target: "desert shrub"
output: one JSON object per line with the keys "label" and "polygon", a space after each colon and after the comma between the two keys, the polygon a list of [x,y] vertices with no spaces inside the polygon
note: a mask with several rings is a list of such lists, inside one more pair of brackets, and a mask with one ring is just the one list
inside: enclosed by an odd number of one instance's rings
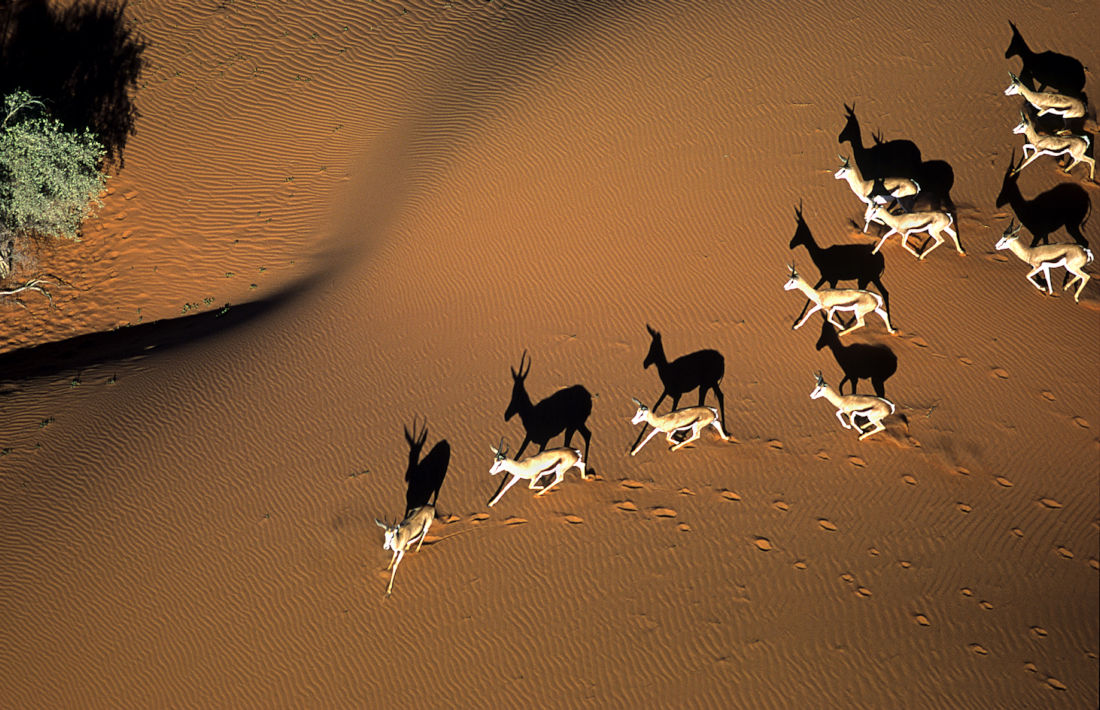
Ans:
{"label": "desert shrub", "polygon": [[102,169],[105,149],[92,132],[67,130],[60,122],[47,115],[43,104],[24,91],[16,91],[4,97],[2,119],[0,123],[0,279],[6,278],[11,267],[12,253],[21,239],[39,236],[78,239],[81,224],[101,206],[100,196],[107,178]]}

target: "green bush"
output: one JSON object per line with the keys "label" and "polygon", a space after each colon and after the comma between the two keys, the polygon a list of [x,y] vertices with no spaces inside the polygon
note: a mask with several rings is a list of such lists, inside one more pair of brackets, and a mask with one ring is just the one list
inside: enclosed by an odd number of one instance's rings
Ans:
{"label": "green bush", "polygon": [[3,116],[0,126],[0,254],[7,250],[7,264],[0,263],[0,279],[10,268],[12,244],[26,237],[60,237],[78,240],[80,225],[102,205],[100,198],[107,176],[102,172],[105,148],[89,130],[69,131],[58,121],[45,115],[45,106],[26,92],[17,91],[4,97]]}

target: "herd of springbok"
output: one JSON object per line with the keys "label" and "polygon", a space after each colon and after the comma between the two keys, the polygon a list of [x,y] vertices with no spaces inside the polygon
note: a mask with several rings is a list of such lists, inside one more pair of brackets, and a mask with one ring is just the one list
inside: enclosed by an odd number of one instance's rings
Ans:
{"label": "herd of springbok", "polygon": [[[791,327],[798,330],[814,312],[821,311],[835,339],[864,326],[866,316],[873,313],[882,319],[888,333],[895,334],[881,282],[882,258],[879,252],[890,235],[900,234],[902,248],[922,261],[950,236],[958,254],[964,256],[950,202],[931,195],[928,209],[913,210],[924,194],[915,174],[865,177],[857,160],[862,149],[853,109],[848,108],[849,125],[855,125],[855,135],[840,137],[852,143],[856,161],[844,156],[834,178],[845,181],[864,206],[864,233],[873,221],[885,228],[868,256],[852,246],[818,247],[808,231],[797,233],[790,246],[805,245],[813,258],[831,251],[840,259],[814,258],[822,274],[816,287],[803,278],[792,263],[784,290],[799,290],[808,300],[802,316]],[[560,390],[534,405],[523,386],[530,364],[524,352],[518,371],[512,368],[514,390],[505,420],[518,413],[528,434],[518,450],[510,457],[503,437],[497,447],[490,447],[494,457],[489,474],[506,473],[509,477],[487,503],[491,507],[521,479],[540,497],[563,481],[565,472],[576,467],[582,479],[587,478],[586,463],[591,434],[585,423],[591,411],[591,396],[580,384]],[[672,452],[698,440],[705,430],[712,427],[723,441],[731,440],[723,426],[724,398],[719,386],[724,370],[723,356],[715,350],[702,350],[668,361],[664,353],[660,333],[646,325],[653,341],[643,367],[655,366],[665,389],[652,408],[633,397],[636,410],[630,423],[644,425],[629,453],[634,457],[656,434],[663,434]],[[1030,75],[1025,61],[1024,79],[1012,73],[1004,95],[1020,95],[1025,101],[1013,133],[1025,136],[1022,161],[1008,170],[1011,177],[1043,155],[1069,159],[1063,169],[1067,174],[1081,162],[1089,166],[1089,181],[1095,181],[1095,160],[1086,154],[1092,140],[1087,133],[1071,133],[1067,119],[1084,119],[1087,110],[1083,99],[1055,91],[1042,76]],[[1074,242],[1026,246],[1018,239],[1023,226],[1011,221],[996,244],[997,250],[1009,250],[1032,267],[1025,278],[1039,290],[1053,296],[1050,270],[1061,266],[1067,271],[1062,290],[1077,284],[1074,296],[1076,302],[1090,277],[1082,268],[1094,259],[1090,249]],[[827,399],[844,429],[856,429],[859,441],[886,429],[883,420],[897,410],[894,403],[882,396],[856,395],[857,379],[849,396],[837,391],[817,371],[810,399]],[[392,570],[386,596],[390,595],[396,570],[406,551],[415,543],[418,551],[435,516],[434,503],[408,509],[404,520],[392,525],[376,520],[385,531],[384,549],[394,552],[388,568]],[[1034,57],[1012,24],[1013,38],[1006,56]],[[1048,115],[1062,117],[1061,130],[1041,132],[1038,119]],[[681,395],[698,389],[699,405],[677,408]],[[574,432],[581,433],[585,441],[585,454],[569,445]],[[703,405],[708,391],[712,389],[723,411]],[[860,279],[860,288],[836,288],[837,280]],[[655,412],[666,396],[672,398],[671,411],[663,415]],[[919,251],[909,243],[910,235],[928,235]],[[564,447],[547,448],[549,439],[564,433]],[[528,443],[538,444],[539,452],[522,457]],[[1054,73],[1072,74],[1075,68],[1071,62]],[[872,280],[883,294],[863,289]],[[1070,58],[1046,52],[1051,62]],[[851,316],[847,325],[837,320],[838,313]],[[1042,273],[1046,286],[1034,278]],[[1028,83],[1038,83],[1039,90],[1030,89]],[[805,229],[799,207],[800,230]],[[850,261],[862,259],[858,269]],[[643,439],[647,425],[653,430]]]}

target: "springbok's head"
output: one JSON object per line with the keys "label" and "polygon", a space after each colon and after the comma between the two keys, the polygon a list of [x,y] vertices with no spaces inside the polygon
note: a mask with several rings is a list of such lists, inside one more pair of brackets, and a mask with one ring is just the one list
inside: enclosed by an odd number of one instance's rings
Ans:
{"label": "springbok's head", "polygon": [[379,519],[375,519],[376,524],[385,531],[383,550],[395,550],[394,543],[398,529],[398,525],[391,525]]}
{"label": "springbok's head", "polygon": [[1013,129],[1013,134],[1026,134],[1027,131],[1031,124],[1030,118],[1025,111],[1021,110],[1020,115],[1020,121]]}
{"label": "springbok's head", "polygon": [[511,399],[505,413],[504,418],[507,422],[514,416],[519,413],[525,405],[530,405],[530,400],[525,388],[525,380],[529,372],[531,364],[530,360],[527,356],[527,351],[524,349],[518,371],[510,367],[513,384]]}
{"label": "springbok's head", "polygon": [[504,470],[504,463],[507,459],[507,451],[503,436],[498,447],[489,446],[494,455],[494,461],[490,470],[490,474],[494,475]]}
{"label": "springbok's head", "polygon": [[649,410],[649,408],[639,400],[632,397],[632,401],[636,404],[637,409],[632,419],[632,424],[636,425],[643,422]]}
{"label": "springbok's head", "polygon": [[996,249],[1001,250],[1009,249],[1012,242],[1018,240],[1022,225],[1016,225],[1013,219],[996,244]]}
{"label": "springbok's head", "polygon": [[827,385],[820,371],[815,373],[816,383],[815,387],[810,395],[812,399],[817,399],[824,396]]}
{"label": "springbok's head", "polygon": [[797,288],[800,277],[793,263],[788,265],[789,271],[789,278],[784,286],[784,290],[793,290]]}
{"label": "springbok's head", "polygon": [[838,154],[838,156],[842,162],[841,167],[836,172],[834,176],[837,179],[845,179],[851,170],[849,158]]}
{"label": "springbok's head", "polygon": [[1020,93],[1020,79],[1016,75],[1009,71],[1010,81],[1010,85],[1005,89],[1004,94],[1007,96],[1016,95]]}
{"label": "springbok's head", "polygon": [[659,362],[663,356],[663,349],[662,340],[660,332],[654,329],[647,324],[646,328],[651,337],[651,344],[648,352],[643,362],[643,370]]}

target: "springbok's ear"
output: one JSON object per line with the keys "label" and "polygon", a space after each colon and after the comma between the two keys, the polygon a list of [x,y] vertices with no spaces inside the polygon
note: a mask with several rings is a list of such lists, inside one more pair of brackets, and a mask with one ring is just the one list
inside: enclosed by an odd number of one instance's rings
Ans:
{"label": "springbok's ear", "polygon": [[376,524],[380,527],[386,530],[388,530],[390,526],[382,521],[378,519],[375,519]]}

